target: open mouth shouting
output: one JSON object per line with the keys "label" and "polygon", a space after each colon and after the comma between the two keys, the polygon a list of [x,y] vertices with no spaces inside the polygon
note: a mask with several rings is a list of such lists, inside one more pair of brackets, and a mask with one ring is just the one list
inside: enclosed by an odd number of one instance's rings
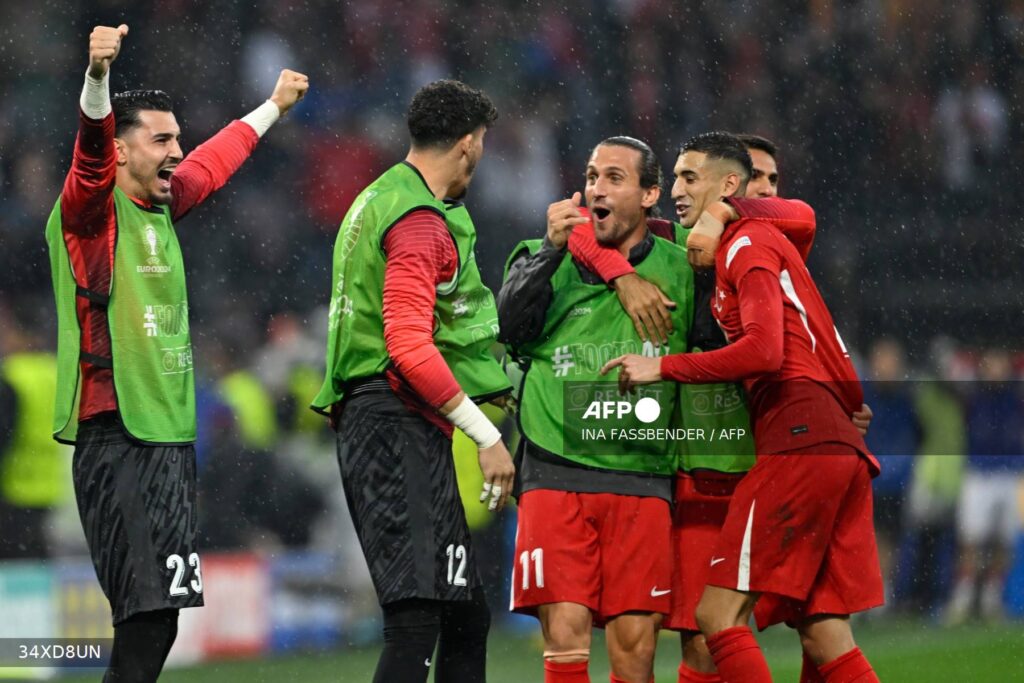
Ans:
{"label": "open mouth shouting", "polygon": [[160,168],[157,172],[157,180],[159,189],[163,192],[169,192],[171,188],[171,177],[178,164],[174,163]]}
{"label": "open mouth shouting", "polygon": [[607,206],[594,206],[591,211],[595,224],[602,223],[609,218],[612,212]]}

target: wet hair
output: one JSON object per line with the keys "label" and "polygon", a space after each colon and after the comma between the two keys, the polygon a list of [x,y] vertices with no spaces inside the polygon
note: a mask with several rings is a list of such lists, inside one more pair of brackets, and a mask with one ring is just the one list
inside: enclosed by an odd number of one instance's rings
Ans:
{"label": "wet hair", "polygon": [[[597,146],[618,146],[633,149],[640,153],[639,172],[639,184],[641,188],[661,187],[664,180],[662,169],[657,157],[648,144],[638,139],[628,136],[613,136],[600,141]],[[655,204],[645,209],[645,215],[649,217],[660,217],[660,211],[658,206]]]}
{"label": "wet hair", "polygon": [[749,149],[756,149],[764,152],[773,158],[777,158],[778,147],[773,141],[761,136],[753,134],[741,134],[737,136],[744,145]]}
{"label": "wet hair", "polygon": [[139,111],[148,110],[168,112],[173,111],[171,97],[163,90],[131,90],[115,94],[111,98],[111,104],[115,119],[115,135],[119,137],[140,125]]}
{"label": "wet hair", "polygon": [[627,136],[614,136],[602,140],[598,145],[626,147],[640,152],[639,177],[639,183],[642,188],[661,187],[664,180],[661,166],[657,157],[649,145],[638,139]]}
{"label": "wet hair", "polygon": [[498,114],[493,102],[481,91],[456,80],[440,80],[426,85],[414,95],[407,114],[407,122],[413,147],[418,149],[431,148],[448,149],[464,136],[472,133],[482,126],[489,127],[496,121]]}
{"label": "wet hair", "polygon": [[753,172],[751,159],[746,145],[737,135],[722,131],[714,131],[700,134],[690,139],[681,146],[679,153],[680,155],[688,151],[693,151],[703,153],[709,158],[731,161],[737,164],[742,172],[741,189],[751,177]]}

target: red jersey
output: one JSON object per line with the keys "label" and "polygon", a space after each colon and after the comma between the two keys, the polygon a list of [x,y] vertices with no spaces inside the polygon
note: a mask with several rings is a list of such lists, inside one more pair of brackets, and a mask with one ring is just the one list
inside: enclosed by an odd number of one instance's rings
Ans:
{"label": "red jersey", "polygon": [[[71,167],[65,181],[61,197],[62,228],[77,285],[105,295],[111,285],[117,230],[113,193],[116,180],[116,152],[114,144],[114,117],[112,113],[101,120],[93,120],[80,111],[80,124]],[[171,216],[176,222],[223,185],[250,155],[258,140],[257,132],[245,122],[234,121],[192,152],[179,164],[171,178],[172,191]],[[81,420],[118,408],[111,370],[82,361],[82,383],[79,414]],[[106,358],[110,357],[110,338],[105,309],[89,305],[87,298],[78,297],[77,312],[82,335],[81,346],[83,353]],[[141,206],[148,206],[146,202],[133,198]]]}
{"label": "red jersey", "polygon": [[748,393],[758,453],[783,452],[825,442],[848,443],[867,455],[866,445],[849,417],[862,406],[862,389],[845,346],[797,248],[768,223],[755,219],[741,219],[727,227],[716,255],[716,289],[711,311],[731,344],[725,348],[702,354],[681,354],[663,358],[662,371],[664,378],[687,382],[727,381],[742,378]]}
{"label": "red jersey", "polygon": [[[816,219],[813,209],[803,201],[778,198],[756,198],[749,199],[732,197],[727,200],[742,218],[759,218],[770,222],[795,244],[805,260],[809,254],[816,231]],[[570,253],[587,268],[609,283],[621,275],[635,273],[635,269],[616,247],[602,245],[597,242],[592,223],[587,223],[574,228],[567,242]],[[672,222],[662,219],[647,218],[648,229],[658,237],[674,242],[675,236]]]}

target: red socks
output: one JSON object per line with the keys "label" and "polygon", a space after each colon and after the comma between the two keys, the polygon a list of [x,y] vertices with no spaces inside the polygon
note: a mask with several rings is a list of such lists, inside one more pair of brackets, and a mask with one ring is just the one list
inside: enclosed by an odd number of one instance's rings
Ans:
{"label": "red socks", "polygon": [[854,649],[830,662],[821,666],[819,670],[826,683],[878,683],[879,680],[872,667],[859,648]]}
{"label": "red socks", "polygon": [[677,683],[723,683],[723,680],[718,673],[702,673],[688,667],[683,663],[681,663],[678,670],[678,676]]}
{"label": "red socks", "polygon": [[721,631],[706,638],[708,647],[721,678],[730,683],[771,683],[770,671],[750,628],[746,626],[736,626]]}
{"label": "red socks", "polygon": [[587,661],[566,663],[545,660],[544,665],[545,674],[544,683],[590,683]]}
{"label": "red socks", "polygon": [[803,660],[799,683],[826,683],[815,662],[810,658],[806,652],[803,652]]}

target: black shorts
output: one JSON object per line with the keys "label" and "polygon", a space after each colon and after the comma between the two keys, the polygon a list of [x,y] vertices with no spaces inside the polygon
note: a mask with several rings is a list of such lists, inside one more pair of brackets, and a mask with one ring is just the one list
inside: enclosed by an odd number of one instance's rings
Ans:
{"label": "black shorts", "polygon": [[111,413],[80,423],[73,461],[73,480],[79,512],[98,579],[110,603],[114,625],[138,613],[168,608],[203,606],[201,567],[196,545],[197,518],[196,497],[195,451],[193,446],[143,446],[128,437],[117,417]]}
{"label": "black shorts", "polygon": [[471,590],[480,584],[468,528],[457,486],[451,441],[435,426],[409,410],[396,395],[385,389],[348,397],[340,414],[337,438],[339,464],[347,502],[381,605],[409,598],[448,600],[471,600]]}

